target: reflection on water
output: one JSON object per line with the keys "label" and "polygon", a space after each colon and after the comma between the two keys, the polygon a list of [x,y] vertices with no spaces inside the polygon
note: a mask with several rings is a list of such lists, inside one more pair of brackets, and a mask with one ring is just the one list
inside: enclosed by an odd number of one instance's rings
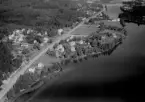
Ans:
{"label": "reflection on water", "polygon": [[66,74],[59,79],[50,86],[48,87],[35,97],[36,98],[30,102],[86,102],[126,102],[130,101],[143,102],[144,96],[145,95],[141,93],[144,93],[145,83],[144,76],[145,78],[145,49],[144,45],[145,41],[145,33],[144,35],[145,30],[145,26],[138,26],[134,24],[131,23],[126,25],[126,28],[128,32],[128,36],[127,38],[123,43],[123,44],[116,49],[111,56],[103,56],[96,59],[92,59],[88,60],[76,65],[76,64],[70,66],[75,68],[75,70]]}
{"label": "reflection on water", "polygon": [[120,9],[124,12],[119,14],[119,18],[121,18],[121,23],[124,27],[125,23],[124,25],[125,22],[130,23],[130,22],[138,24],[138,27],[140,25],[144,25],[145,23],[145,11],[144,13],[145,9],[145,6],[133,6],[131,10],[126,10],[125,12],[122,6],[121,8],[123,9]]}

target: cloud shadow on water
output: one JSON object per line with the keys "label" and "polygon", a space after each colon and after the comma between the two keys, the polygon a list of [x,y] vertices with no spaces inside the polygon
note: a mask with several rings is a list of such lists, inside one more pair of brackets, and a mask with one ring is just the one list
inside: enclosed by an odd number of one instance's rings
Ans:
{"label": "cloud shadow on water", "polygon": [[[132,74],[134,75],[130,76],[123,77],[117,80],[109,82],[108,81],[104,82],[106,81],[99,82],[94,79],[87,81],[72,81],[66,82],[59,84],[53,84],[52,86],[48,87],[41,93],[39,95],[37,98],[40,99],[45,100],[43,99],[56,100],[90,100],[94,99],[94,100],[99,98],[104,99],[108,99],[108,100],[104,102],[119,102],[117,101],[112,101],[109,99],[114,99],[118,98],[122,99],[126,101],[130,101],[143,102],[144,98],[145,86],[145,79],[144,81],[145,76],[145,72],[144,67],[145,67],[144,60],[145,62],[145,57],[141,56],[132,56],[132,57],[128,59],[130,64],[134,64],[130,67],[133,67],[134,66],[136,70],[132,70],[137,74]],[[118,64],[119,66],[119,62],[115,64]],[[101,100],[100,102],[102,102]]]}

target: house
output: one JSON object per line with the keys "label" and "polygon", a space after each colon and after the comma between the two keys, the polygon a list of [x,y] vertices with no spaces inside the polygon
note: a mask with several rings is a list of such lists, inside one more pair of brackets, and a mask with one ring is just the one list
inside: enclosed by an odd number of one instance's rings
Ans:
{"label": "house", "polygon": [[35,71],[35,68],[29,68],[28,71],[32,73],[36,72]]}
{"label": "house", "polygon": [[15,34],[22,34],[22,31],[17,29],[17,30],[14,31]]}
{"label": "house", "polygon": [[62,35],[63,33],[63,29],[58,29],[58,35]]}
{"label": "house", "polygon": [[61,52],[62,54],[64,51],[64,47],[62,45],[58,45],[56,49],[56,50]]}
{"label": "house", "polygon": [[117,19],[110,20],[113,22],[119,22],[121,20],[119,18]]}
{"label": "house", "polygon": [[22,43],[21,46],[22,47],[28,48],[29,47],[28,43]]}
{"label": "house", "polygon": [[112,33],[113,37],[116,38],[117,38],[117,35],[114,33]]}
{"label": "house", "polygon": [[18,44],[19,43],[23,41],[25,36],[24,36],[22,31],[20,30],[14,30],[12,34],[8,36],[8,39],[13,41],[13,42]]}
{"label": "house", "polygon": [[70,45],[71,46],[75,46],[77,44],[73,41],[69,43]]}
{"label": "house", "polygon": [[24,32],[26,30],[24,28],[20,31]]}
{"label": "house", "polygon": [[74,36],[72,34],[69,38],[68,37],[66,41],[69,42],[70,40],[74,38]]}
{"label": "house", "polygon": [[74,37],[72,34],[69,39],[73,39]]}
{"label": "house", "polygon": [[14,36],[14,34],[10,35],[9,35],[8,39],[9,37],[9,40],[13,40]]}
{"label": "house", "polygon": [[32,29],[28,29],[27,32],[27,34],[29,34],[34,31]]}
{"label": "house", "polygon": [[50,38],[44,37],[43,41],[44,39],[44,43],[46,43],[50,40],[48,39]]}
{"label": "house", "polygon": [[34,44],[38,43],[35,39],[34,41]]}
{"label": "house", "polygon": [[20,34],[18,40],[20,42],[22,42],[24,39],[24,35],[22,34]]}
{"label": "house", "polygon": [[83,40],[81,40],[77,43],[82,44],[84,43]]}
{"label": "house", "polygon": [[47,30],[46,32],[45,30],[44,35],[48,35]]}
{"label": "house", "polygon": [[38,63],[37,69],[40,69],[44,68],[44,64],[40,62],[41,63]]}
{"label": "house", "polygon": [[71,49],[72,52],[75,52],[76,51],[75,47],[72,46]]}
{"label": "house", "polygon": [[60,57],[60,54],[57,50],[56,53],[55,53],[57,58]]}
{"label": "house", "polygon": [[41,33],[37,33],[38,36],[42,36],[42,34]]}

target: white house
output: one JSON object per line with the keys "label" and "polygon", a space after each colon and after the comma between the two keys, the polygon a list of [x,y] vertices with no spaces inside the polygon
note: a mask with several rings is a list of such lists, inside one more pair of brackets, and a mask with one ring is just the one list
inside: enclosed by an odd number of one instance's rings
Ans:
{"label": "white house", "polygon": [[75,47],[71,47],[71,51],[74,52],[76,51]]}
{"label": "white house", "polygon": [[48,35],[47,30],[46,32],[45,30],[44,35]]}
{"label": "white house", "polygon": [[43,36],[41,35],[43,34],[39,33],[36,35]]}
{"label": "white house", "polygon": [[26,30],[24,28],[20,31],[24,32]]}
{"label": "white house", "polygon": [[14,34],[10,35],[9,36],[9,40],[12,40],[14,38]]}
{"label": "white house", "polygon": [[84,43],[82,39],[81,41],[80,39],[79,44],[83,44]]}
{"label": "white house", "polygon": [[21,46],[22,47],[28,48],[29,47],[28,43],[22,43]]}
{"label": "white house", "polygon": [[63,29],[58,29],[58,34],[61,35],[62,35],[63,31]]}
{"label": "white house", "polygon": [[119,17],[118,19],[113,19],[112,22],[119,22],[120,21]]}
{"label": "white house", "polygon": [[72,34],[67,40],[67,42],[74,38],[74,36]]}
{"label": "white house", "polygon": [[39,64],[38,62],[38,66],[37,69],[41,69],[44,68],[44,64],[40,62]]}
{"label": "white house", "polygon": [[77,44],[73,41],[69,43],[70,45],[71,46],[75,46]]}
{"label": "white house", "polygon": [[34,39],[34,44],[37,43],[36,39],[35,41]]}
{"label": "white house", "polygon": [[64,47],[62,45],[58,45],[56,49],[56,50],[62,52],[60,53],[64,52]]}
{"label": "white house", "polygon": [[114,33],[112,33],[113,37],[116,38],[117,38],[117,35]]}
{"label": "white house", "polygon": [[32,73],[36,72],[35,71],[35,68],[29,68],[28,71]]}
{"label": "white house", "polygon": [[43,41],[44,39],[44,43],[46,43],[50,40],[46,37],[44,37]]}
{"label": "white house", "polygon": [[27,32],[27,34],[29,34],[34,31],[32,29],[28,29]]}

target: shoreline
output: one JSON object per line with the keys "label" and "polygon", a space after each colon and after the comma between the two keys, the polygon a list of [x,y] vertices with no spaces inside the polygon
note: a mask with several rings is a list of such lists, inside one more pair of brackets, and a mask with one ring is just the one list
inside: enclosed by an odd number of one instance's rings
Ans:
{"label": "shoreline", "polygon": [[[16,98],[15,98],[10,102],[15,102],[17,99],[23,95],[27,94],[28,93],[32,93],[30,92],[36,91],[36,92],[30,99],[27,99],[29,100],[25,102],[29,102],[30,100],[41,92],[47,87],[48,87],[49,84],[53,84],[52,83],[47,81],[53,81],[57,80],[59,75],[57,74],[63,74],[67,72],[67,70],[72,70],[70,69],[63,69],[63,71],[61,72],[56,73],[52,73],[52,76],[50,74],[50,77],[48,75],[47,77],[40,80],[40,84],[36,85],[36,86],[29,89],[25,91],[24,92],[17,95]],[[95,57],[96,58],[102,55],[106,56],[104,55],[109,55],[123,42],[118,42],[113,48],[103,52],[93,53],[91,55],[87,55],[81,56],[75,59],[70,60],[70,62],[66,64],[67,65],[67,64],[71,63],[75,63],[74,60],[77,60],[75,61],[80,62],[80,58],[83,62],[84,61],[86,57],[88,61],[88,58],[92,58],[91,59]],[[66,65],[65,64],[61,64],[60,66],[64,65]],[[54,75],[53,77],[53,74],[56,74],[56,76]],[[65,59],[68,60],[70,59]],[[52,78],[50,78],[51,76]],[[37,94],[37,90],[38,92]],[[108,53],[109,52],[111,53]]]}
{"label": "shoreline", "polygon": [[[30,92],[32,92],[36,90],[36,92],[32,94],[33,95],[29,97],[31,98],[26,99],[28,100],[24,102],[29,102],[36,96],[40,93],[47,87],[48,87],[48,85],[54,84],[52,83],[58,80],[59,80],[59,76],[61,76],[62,74],[62,76],[68,72],[74,69],[69,69],[71,68],[67,69],[66,69],[61,72],[58,72],[56,75],[56,73],[53,75],[49,77],[45,78],[44,78],[43,82],[44,81],[42,85],[37,89],[36,89]],[[14,100],[13,102],[15,102]],[[48,81],[49,81],[49,82],[48,83]],[[19,97],[18,96],[18,98],[19,98]]]}
{"label": "shoreline", "polygon": [[[56,79],[60,79],[58,78],[54,78],[60,75],[61,74],[63,74],[63,72],[67,72],[65,71],[67,70],[61,67],[70,63],[74,63],[81,62],[88,59],[89,58],[96,58],[100,56],[100,55],[109,56],[121,43],[122,45],[122,43],[125,39],[127,36],[125,31],[124,33],[125,28],[124,30],[122,29],[121,31],[123,30],[123,32],[121,32],[121,35],[119,33],[118,35],[120,35],[120,38],[121,39],[116,39],[115,43],[114,42],[113,42],[109,44],[113,44],[114,43],[114,45],[112,45],[112,47],[105,49],[100,52],[99,51],[97,52],[93,50],[92,51],[91,53],[87,53],[83,55],[73,58],[70,58],[70,57],[62,59],[58,62],[54,63],[52,67],[51,67],[53,70],[51,72],[48,70],[44,73],[39,76],[43,76],[39,78],[41,79],[39,80],[35,83],[34,84],[30,84],[30,86],[27,90],[26,88],[26,91],[18,93],[16,96],[12,97],[12,100],[9,98],[12,102],[16,102],[14,101],[16,100],[20,97],[27,94],[28,93],[30,93],[36,90],[36,93],[37,93],[37,89],[39,94],[40,93],[39,90],[40,87],[40,90],[46,89],[44,88],[49,84],[51,84],[51,82],[56,80]],[[94,37],[95,37],[96,34],[94,34],[89,37],[90,39]],[[37,85],[33,87],[30,87],[37,83],[39,83],[39,82],[41,83]],[[54,71],[53,66],[54,66],[57,65],[55,69]],[[33,97],[32,95],[33,98],[36,94],[35,93]],[[99,46],[96,46],[93,48],[97,47]],[[10,96],[11,98],[11,94],[10,92]],[[14,88],[12,91],[15,90]],[[42,81],[42,85],[41,82],[41,80]],[[70,70],[69,68],[68,70]],[[48,82],[49,80],[50,82]]]}
{"label": "shoreline", "polygon": [[[24,95],[26,93],[34,91],[34,90],[38,90],[38,93],[39,93],[39,91],[41,90],[41,87],[42,89],[45,87],[45,84],[47,86],[47,84],[49,84],[49,82],[46,81],[46,84],[45,81],[44,82],[42,85],[39,86],[39,85],[38,86],[37,85],[31,89],[29,89],[23,93],[22,93],[17,96],[18,99],[21,95]],[[81,56],[81,57],[79,57],[74,60],[77,60],[77,62],[80,62],[80,59],[85,60],[85,57],[87,57],[87,60],[88,58],[95,58],[93,57],[94,55],[99,56],[99,55],[105,55],[104,53],[108,51],[101,52],[97,53],[98,55],[96,55],[96,53],[90,55],[85,55],[83,57]],[[52,76],[49,76],[49,79],[47,77],[46,80],[50,80],[51,81],[57,80],[53,78],[50,78],[50,77],[54,77],[53,75]],[[74,59],[70,61],[70,63],[75,63],[75,62],[73,62]],[[60,74],[60,73],[62,74],[64,72],[62,71],[62,73],[61,72],[59,73],[58,71],[58,74]],[[121,44],[120,43],[118,45],[115,45],[116,47]],[[112,50],[114,47],[112,49],[109,49],[109,50]],[[69,60],[69,59],[66,59],[66,60]],[[56,75],[56,77],[59,75]],[[37,91],[36,91],[36,94],[37,94]],[[63,69],[65,71],[65,69]],[[65,64],[62,64],[65,65]],[[54,73],[51,73],[54,74]],[[40,90],[39,89],[40,88]],[[113,50],[114,51],[114,50]],[[45,80],[45,79],[44,79]],[[51,83],[51,82],[50,83]],[[44,85],[44,86],[43,85]],[[35,96],[35,95],[34,96]]]}

